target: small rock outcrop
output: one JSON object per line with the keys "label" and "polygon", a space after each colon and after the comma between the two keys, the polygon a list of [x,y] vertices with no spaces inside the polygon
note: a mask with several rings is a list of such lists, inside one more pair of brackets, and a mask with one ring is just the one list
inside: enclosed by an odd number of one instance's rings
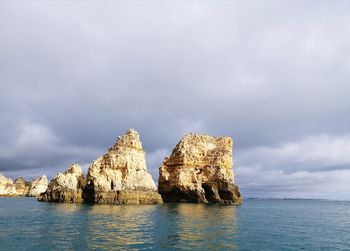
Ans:
{"label": "small rock outcrop", "polygon": [[41,194],[38,200],[40,201],[55,202],[83,202],[82,192],[86,185],[86,179],[84,178],[82,170],[79,164],[73,164],[63,173],[57,174],[53,180],[51,180],[45,192]]}
{"label": "small rock outcrop", "polygon": [[6,197],[23,196],[29,196],[36,197],[38,196],[47,189],[48,181],[45,175],[42,176],[35,179],[31,182],[28,182],[22,177],[17,178],[15,181],[2,175],[0,175],[0,196]]}
{"label": "small rock outcrop", "polygon": [[9,197],[16,196],[16,188],[13,182],[13,180],[2,175],[0,175],[0,196]]}
{"label": "small rock outcrop", "polygon": [[124,204],[153,204],[162,203],[162,198],[157,192],[157,188],[151,176],[147,171],[145,157],[145,153],[142,147],[138,132],[133,129],[129,129],[126,133],[118,138],[114,146],[111,147],[106,154],[94,161],[89,168],[87,178],[87,187],[84,193],[85,202]]}
{"label": "small rock outcrop", "polygon": [[26,181],[23,177],[19,177],[15,179],[14,183],[16,190],[16,196],[28,196],[29,191],[31,186],[31,183]]}
{"label": "small rock outcrop", "polygon": [[40,176],[42,177],[38,177],[33,180],[32,180],[30,188],[28,192],[28,196],[34,197],[38,197],[41,193],[45,192],[48,186],[48,180],[46,176],[44,175]]}
{"label": "small rock outcrop", "polygon": [[165,158],[163,164],[160,168],[160,174],[158,182],[158,189],[163,198],[164,202],[177,202],[206,203],[241,204],[241,196],[237,186],[234,184],[234,180],[232,154],[233,140],[229,137],[214,137],[202,134],[194,134],[190,133],[183,137],[173,150],[171,155]]}

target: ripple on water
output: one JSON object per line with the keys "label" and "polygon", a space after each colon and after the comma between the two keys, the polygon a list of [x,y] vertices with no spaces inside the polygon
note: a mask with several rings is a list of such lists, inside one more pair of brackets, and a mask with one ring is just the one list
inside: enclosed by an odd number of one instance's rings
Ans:
{"label": "ripple on water", "polygon": [[283,201],[246,200],[242,207],[213,205],[181,204],[149,205],[94,205],[72,204],[40,203],[31,198],[0,198],[0,250],[137,250],[148,249],[161,250],[168,249],[189,250],[194,249],[201,250],[205,249],[240,250],[350,250],[350,202],[305,201],[301,200]]}

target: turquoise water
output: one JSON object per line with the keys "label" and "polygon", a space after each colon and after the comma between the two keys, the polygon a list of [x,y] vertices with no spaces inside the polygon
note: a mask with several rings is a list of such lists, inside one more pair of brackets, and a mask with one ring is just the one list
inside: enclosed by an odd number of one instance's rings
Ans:
{"label": "turquoise water", "polygon": [[62,204],[40,203],[31,198],[0,198],[0,250],[149,250],[262,250],[350,250],[350,202],[335,202],[311,200],[245,200],[241,207],[213,205],[176,204],[133,206]]}

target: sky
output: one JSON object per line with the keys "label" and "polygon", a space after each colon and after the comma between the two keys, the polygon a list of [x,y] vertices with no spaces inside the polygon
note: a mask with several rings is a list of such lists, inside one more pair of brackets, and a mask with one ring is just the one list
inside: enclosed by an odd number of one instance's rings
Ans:
{"label": "sky", "polygon": [[235,179],[244,197],[290,197],[350,200],[350,2],[342,1],[74,1],[5,1],[0,1],[0,172],[9,177],[23,176],[28,180],[45,173],[50,179],[74,162],[80,163],[85,171],[93,160],[105,153],[129,127],[138,130],[146,152],[147,166],[154,179],[158,179],[158,168],[182,136],[189,132],[205,133],[215,136],[231,136],[234,141],[233,155]]}

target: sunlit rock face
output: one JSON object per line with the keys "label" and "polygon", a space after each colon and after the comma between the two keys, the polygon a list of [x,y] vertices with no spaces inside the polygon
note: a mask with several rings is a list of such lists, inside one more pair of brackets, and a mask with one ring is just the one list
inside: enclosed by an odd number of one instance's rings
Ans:
{"label": "sunlit rock face", "polygon": [[13,183],[13,180],[5,177],[6,176],[0,175],[0,196],[6,196],[10,197],[15,196],[31,196],[36,197],[38,196],[47,189],[48,181],[45,175],[42,176],[35,179],[31,182],[29,182],[25,181],[23,177],[18,177]]}
{"label": "sunlit rock face", "polygon": [[23,177],[19,177],[15,179],[14,184],[16,188],[16,196],[27,196],[29,192],[31,185],[31,183],[26,181]]}
{"label": "sunlit rock face", "polygon": [[40,201],[57,202],[83,202],[82,192],[86,185],[86,179],[84,178],[82,170],[79,164],[73,164],[63,173],[57,174],[53,180],[51,180],[46,191],[42,193],[38,200]]}
{"label": "sunlit rock face", "polygon": [[238,188],[234,183],[234,179],[232,155],[233,140],[229,137],[214,137],[202,134],[194,134],[190,133],[183,137],[173,150],[171,155],[165,158],[163,164],[160,168],[159,172],[158,189],[163,198],[164,202],[176,202],[207,203],[241,204],[241,197]]}
{"label": "sunlit rock face", "polygon": [[147,171],[145,157],[145,153],[142,147],[138,132],[133,129],[129,129],[126,133],[118,138],[114,146],[111,147],[106,154],[94,161],[89,168],[87,179],[88,184],[84,196],[86,202],[123,204],[153,204],[162,203],[162,197],[157,193],[157,189],[152,177]]}
{"label": "sunlit rock face", "polygon": [[13,182],[13,180],[2,175],[0,175],[0,196],[16,196],[16,188]]}
{"label": "sunlit rock face", "polygon": [[34,197],[38,197],[41,193],[45,192],[48,186],[48,180],[46,176],[44,175],[40,176],[42,177],[38,177],[31,181],[31,185],[28,194],[28,196]]}

